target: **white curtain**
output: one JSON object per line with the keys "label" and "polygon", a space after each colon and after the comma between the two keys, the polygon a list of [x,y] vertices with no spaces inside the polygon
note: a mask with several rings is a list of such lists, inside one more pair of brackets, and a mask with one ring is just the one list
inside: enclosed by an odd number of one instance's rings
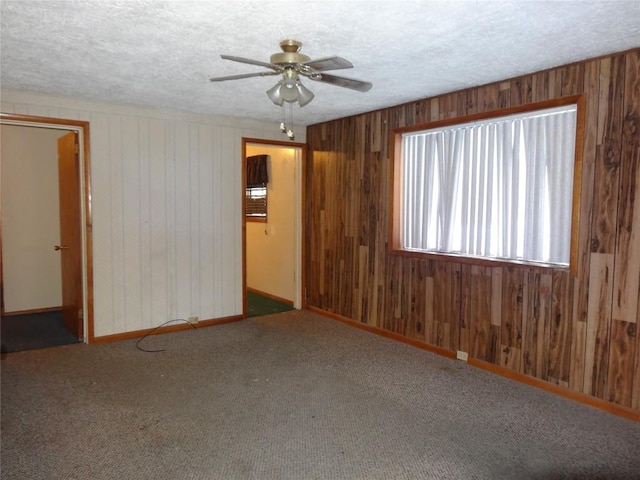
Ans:
{"label": "white curtain", "polygon": [[568,265],[570,248],[573,176],[575,147],[576,105],[566,106],[403,135],[402,182],[402,229],[403,249],[453,253],[495,258]]}

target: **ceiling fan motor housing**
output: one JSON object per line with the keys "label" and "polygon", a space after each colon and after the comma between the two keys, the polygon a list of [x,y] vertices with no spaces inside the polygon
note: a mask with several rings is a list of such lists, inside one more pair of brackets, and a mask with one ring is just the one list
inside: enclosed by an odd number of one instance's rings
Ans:
{"label": "ceiling fan motor housing", "polygon": [[302,63],[310,60],[310,57],[298,52],[302,46],[302,43],[294,40],[283,40],[280,44],[280,46],[283,51],[282,53],[277,53],[270,56],[270,64],[282,65]]}

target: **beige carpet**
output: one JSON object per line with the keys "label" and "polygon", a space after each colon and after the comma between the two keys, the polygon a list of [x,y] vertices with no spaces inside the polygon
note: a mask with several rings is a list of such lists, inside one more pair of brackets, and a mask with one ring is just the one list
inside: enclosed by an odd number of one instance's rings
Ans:
{"label": "beige carpet", "polygon": [[1,360],[1,479],[26,479],[432,479],[638,479],[640,470],[640,425],[391,340],[374,335],[307,312],[292,311],[231,324],[148,337],[143,345],[149,349],[164,348],[164,353],[146,353],[136,349],[136,340],[100,345],[76,345],[8,354]]}

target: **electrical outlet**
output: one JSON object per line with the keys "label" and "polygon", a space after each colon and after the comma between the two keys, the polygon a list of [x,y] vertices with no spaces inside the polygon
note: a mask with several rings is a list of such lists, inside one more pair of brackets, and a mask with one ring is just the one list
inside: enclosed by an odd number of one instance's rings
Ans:
{"label": "electrical outlet", "polygon": [[463,351],[457,351],[457,355],[456,355],[458,360],[465,361],[465,363],[468,359],[468,353]]}
{"label": "electrical outlet", "polygon": [[197,316],[192,316],[188,318],[188,322],[193,325],[196,325],[198,323],[199,319],[199,317]]}

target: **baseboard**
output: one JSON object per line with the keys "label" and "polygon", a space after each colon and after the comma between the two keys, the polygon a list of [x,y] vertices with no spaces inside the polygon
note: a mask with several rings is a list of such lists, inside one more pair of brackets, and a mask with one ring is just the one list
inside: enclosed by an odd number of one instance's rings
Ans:
{"label": "baseboard", "polygon": [[[469,357],[467,363],[471,366],[508,378],[512,380],[550,392],[579,403],[622,417],[635,421],[640,423],[640,412],[627,407],[616,404],[582,393],[571,390],[565,387],[547,382],[543,380],[510,370],[492,363]],[[307,310],[363,330],[411,345],[418,348],[452,359],[456,359],[456,352],[421,341],[409,338],[396,333],[390,332],[379,327],[373,327],[316,307],[307,306]]]}
{"label": "baseboard", "polygon": [[95,337],[88,342],[93,344],[114,342],[142,337],[148,334],[162,334],[186,330],[196,328],[200,328],[225,324],[243,320],[242,315],[236,315],[217,319],[201,320],[195,326],[187,322],[167,325],[161,328],[154,327],[149,329],[139,330],[110,335]]}
{"label": "baseboard", "polygon": [[9,312],[3,311],[2,315],[6,316],[21,315],[25,315],[41,313],[55,312],[62,311],[64,307],[61,306],[57,307],[52,307],[33,309],[17,311]]}
{"label": "baseboard", "polygon": [[293,306],[294,302],[290,300],[285,299],[256,289],[250,288],[247,287],[246,291],[251,292],[257,294],[288,305]]}
{"label": "baseboard", "polygon": [[495,374],[556,394],[571,400],[638,422],[640,422],[640,412],[634,410],[628,407],[623,406],[579,392],[574,391],[562,386],[547,382],[543,380],[521,373],[512,371],[504,367],[487,362],[479,359],[469,358],[467,364]]}
{"label": "baseboard", "polygon": [[333,313],[314,307],[307,307],[307,310],[341,322],[353,327],[357,328],[382,336],[411,345],[418,348],[435,353],[442,356],[453,359],[456,359],[456,352],[451,351],[442,347],[435,346],[419,340],[409,338],[393,332],[377,327],[373,327]]}

